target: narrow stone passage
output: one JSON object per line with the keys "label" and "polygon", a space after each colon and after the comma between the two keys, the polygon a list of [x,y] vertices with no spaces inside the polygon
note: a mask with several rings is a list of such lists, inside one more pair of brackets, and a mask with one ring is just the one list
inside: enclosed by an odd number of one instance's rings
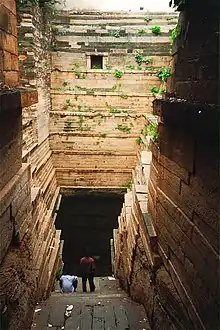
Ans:
{"label": "narrow stone passage", "polygon": [[[44,304],[37,305],[35,315],[32,326],[32,330],[45,330],[49,329],[56,330],[60,329],[79,330],[97,330],[101,329],[106,330],[111,330],[115,329],[122,330],[151,330],[143,307],[130,299],[124,291],[120,289],[117,280],[110,280],[106,277],[95,279],[96,289],[96,293],[82,293],[81,284],[79,280],[78,292],[71,294],[63,294],[56,290]],[[65,322],[65,316],[64,316],[67,305],[73,305],[73,309],[70,317]]]}

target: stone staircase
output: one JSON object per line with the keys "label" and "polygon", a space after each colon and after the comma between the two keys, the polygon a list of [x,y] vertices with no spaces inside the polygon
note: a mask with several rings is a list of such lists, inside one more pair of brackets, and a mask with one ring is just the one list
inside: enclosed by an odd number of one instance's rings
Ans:
{"label": "stone staircase", "polygon": [[[113,329],[124,330],[128,329],[137,330],[151,330],[144,310],[142,306],[132,301],[123,290],[121,290],[118,284],[118,281],[113,278],[95,278],[96,289],[95,293],[82,293],[81,288],[81,284],[80,282],[78,291],[72,294],[63,294],[58,291],[53,292],[49,300],[43,304],[37,304],[35,311],[35,315],[32,326],[32,330],[60,329],[79,330],[115,330]],[[68,305],[72,305],[73,307],[70,317],[65,318],[64,314]]]}
{"label": "stone staircase", "polygon": [[[162,263],[158,252],[157,239],[157,235],[148,213],[147,205],[148,197],[148,180],[150,173],[151,152],[147,150],[148,141],[144,140],[146,150],[140,151],[138,157],[139,161],[133,172],[133,182],[132,187],[125,195],[124,202],[120,216],[118,218],[119,228],[114,230],[114,240],[115,260],[114,269],[116,274],[123,284],[125,289],[129,291],[130,282],[133,274],[133,261],[136,253],[137,241],[141,241],[141,244],[150,261],[150,267],[153,275],[154,271]],[[127,274],[125,279],[123,274]]]}

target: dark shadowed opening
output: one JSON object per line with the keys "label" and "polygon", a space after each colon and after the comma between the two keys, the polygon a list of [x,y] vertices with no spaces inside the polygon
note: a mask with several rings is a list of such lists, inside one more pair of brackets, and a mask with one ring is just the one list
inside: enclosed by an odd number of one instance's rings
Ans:
{"label": "dark shadowed opening", "polygon": [[93,55],[91,57],[91,69],[103,69],[103,56]]}
{"label": "dark shadowed opening", "polygon": [[79,264],[80,258],[84,256],[87,251],[95,259],[96,267],[96,276],[106,276],[112,274],[111,263],[110,240],[113,236],[113,229],[118,227],[118,223],[117,219],[120,213],[123,204],[124,192],[120,191],[98,191],[82,189],[80,190],[71,191],[71,195],[67,195],[63,194],[59,212],[58,213],[56,221],[56,228],[62,230],[61,239],[64,240],[63,251],[62,256],[64,264],[64,271],[68,273],[79,275]]}

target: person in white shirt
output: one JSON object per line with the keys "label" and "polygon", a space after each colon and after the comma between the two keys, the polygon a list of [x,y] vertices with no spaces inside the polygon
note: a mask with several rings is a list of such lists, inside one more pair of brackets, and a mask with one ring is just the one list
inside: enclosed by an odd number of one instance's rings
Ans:
{"label": "person in white shirt", "polygon": [[61,291],[64,293],[71,293],[76,291],[77,290],[78,280],[77,276],[71,275],[62,275],[59,280]]}

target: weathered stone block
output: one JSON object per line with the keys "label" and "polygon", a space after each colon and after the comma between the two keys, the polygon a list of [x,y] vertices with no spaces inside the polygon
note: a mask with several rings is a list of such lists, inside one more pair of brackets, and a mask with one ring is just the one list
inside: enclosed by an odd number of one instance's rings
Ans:
{"label": "weathered stone block", "polygon": [[171,172],[173,173],[180,178],[186,183],[188,184],[189,182],[190,173],[187,170],[176,163],[172,161],[172,160],[160,153],[159,154],[159,158],[158,160],[160,164]]}
{"label": "weathered stone block", "polygon": [[17,38],[14,36],[7,33],[2,30],[0,30],[0,49],[7,51],[15,55],[17,55]]}
{"label": "weathered stone block", "polygon": [[219,217],[218,213],[207,204],[207,202],[206,197],[199,194],[196,190],[191,188],[192,187],[187,185],[183,182],[181,182],[181,186],[180,199],[179,205],[186,215],[188,215],[192,220],[193,212],[195,212],[211,227],[215,230],[218,230]]}
{"label": "weathered stone block", "polygon": [[1,0],[2,4],[3,5],[15,15],[16,15],[16,1],[14,0]]}
{"label": "weathered stone block", "polygon": [[219,250],[219,241],[218,232],[209,225],[210,224],[206,222],[194,212],[193,214],[193,218],[192,220],[195,225],[198,229],[203,235],[207,240],[209,243],[215,250],[217,253]]}
{"label": "weathered stone block", "polygon": [[158,172],[158,187],[171,199],[177,204],[179,203],[180,194],[180,190],[181,182],[180,178],[175,175],[162,166],[160,166]]}
{"label": "weathered stone block", "polygon": [[1,212],[3,211],[3,213],[0,214],[0,235],[1,239],[0,250],[0,262],[3,259],[11,242],[12,237],[13,233],[13,225],[10,213],[10,209],[9,207],[4,211],[1,209],[0,208]]}
{"label": "weathered stone block", "polygon": [[19,75],[18,71],[5,71],[3,72],[4,74],[4,79],[5,85],[13,87],[17,87],[19,83]]}

